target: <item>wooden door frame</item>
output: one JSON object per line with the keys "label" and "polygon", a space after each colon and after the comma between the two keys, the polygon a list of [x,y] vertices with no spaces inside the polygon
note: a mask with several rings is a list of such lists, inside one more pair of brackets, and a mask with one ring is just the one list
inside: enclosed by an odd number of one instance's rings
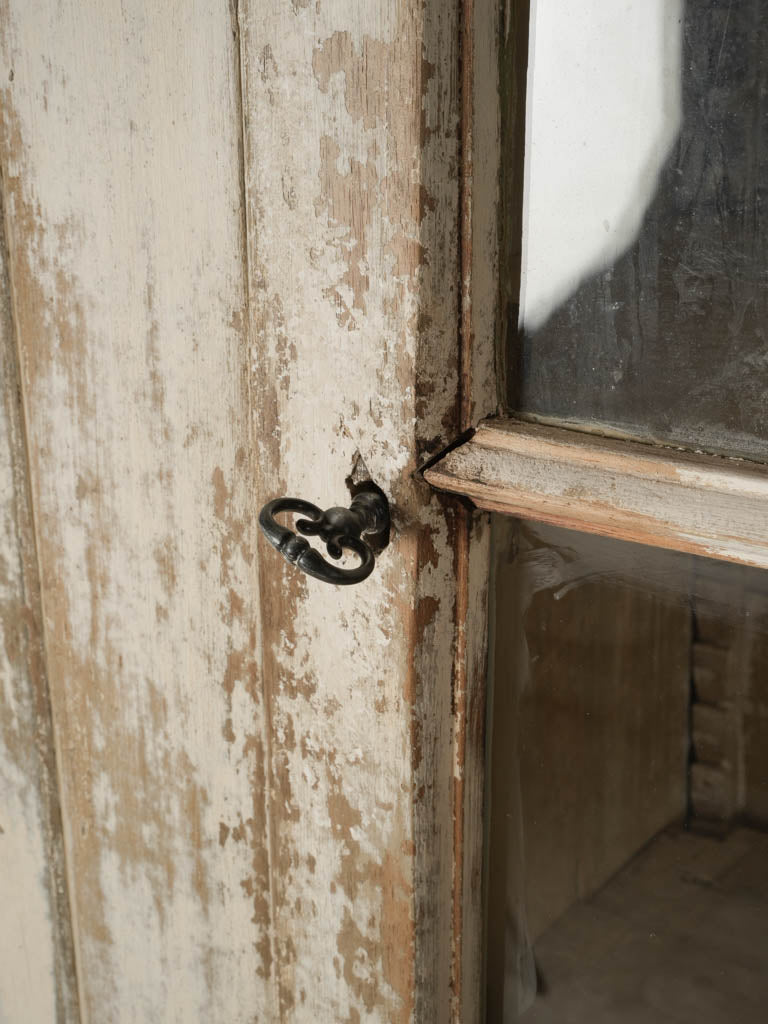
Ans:
{"label": "wooden door frame", "polygon": [[768,465],[595,434],[519,420],[499,418],[483,421],[469,440],[449,452],[424,473],[429,482],[440,489],[469,498],[480,509],[546,522],[572,529],[768,569],[768,536],[765,529],[765,510],[768,505]]}

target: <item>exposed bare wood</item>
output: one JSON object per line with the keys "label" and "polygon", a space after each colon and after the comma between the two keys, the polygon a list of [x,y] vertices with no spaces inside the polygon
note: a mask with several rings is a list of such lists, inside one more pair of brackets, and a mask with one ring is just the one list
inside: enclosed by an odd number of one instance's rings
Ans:
{"label": "exposed bare wood", "polygon": [[32,1021],[42,1024],[74,1024],[79,1020],[74,958],[64,866],[64,855],[49,697],[45,670],[38,572],[28,488],[27,463],[19,399],[19,383],[7,272],[2,198],[0,194],[0,904],[3,922],[0,928],[0,1018],[10,1023]]}
{"label": "exposed bare wood", "polygon": [[[500,515],[494,522],[495,581],[494,585],[492,763],[491,774],[488,1020],[513,1020],[531,999],[535,985],[527,955],[529,947],[576,900],[588,898],[659,829],[685,817],[690,633],[691,618],[688,603],[633,585],[633,548],[536,524],[524,525]],[[661,569],[671,558],[662,551],[645,558]]]}
{"label": "exposed bare wood", "polygon": [[[334,593],[265,556],[260,586],[264,616],[264,683],[273,741],[270,758],[274,802],[275,922],[280,1011],[284,1020],[450,1020],[466,1010],[466,1020],[477,1020],[480,1002],[462,984],[467,956],[475,993],[478,985],[479,828],[482,707],[477,703],[484,659],[482,620],[484,574],[469,565],[465,517],[424,486],[413,471],[459,428],[462,402],[459,357],[459,12],[457,3],[292,4],[249,1],[241,4],[247,205],[258,449],[262,472],[255,501],[294,492],[314,501],[335,501],[357,455],[393,502],[393,539],[366,585]],[[492,366],[492,357],[473,358],[473,366]]]}
{"label": "exposed bare wood", "polygon": [[255,475],[258,467],[251,426],[241,167],[237,29],[227,3],[109,5],[97,0],[10,0],[0,12],[1,160],[5,175],[12,297],[19,347],[53,714],[61,768],[62,798],[83,1021],[245,1021],[278,1019],[272,1001],[273,962],[263,706],[258,675],[260,628],[256,581]]}
{"label": "exposed bare wood", "polygon": [[[459,270],[459,4],[377,2],[372,5],[242,2],[234,17],[226,4],[112,13],[96,1],[26,4],[13,0],[2,13],[3,131],[0,156],[8,174],[11,269],[30,456],[84,1020],[350,1020],[479,1019],[480,895],[487,524],[434,494],[414,473],[467,419],[492,410],[493,353],[470,338],[490,338],[495,305],[495,176],[470,237],[464,295]],[[393,540],[367,584],[340,593],[297,576],[256,540],[256,512],[266,498],[293,492],[323,503],[339,500],[345,478],[361,461],[394,503]],[[473,159],[492,167],[497,137],[492,107],[479,146],[464,151],[466,190]],[[478,322],[465,308],[477,299]]]}
{"label": "exposed bare wood", "polygon": [[768,537],[765,510],[768,499],[768,467],[732,459],[688,453],[510,420],[484,421],[470,441],[454,449],[424,474],[436,488],[468,496],[478,507],[585,531],[761,567],[768,567]]}
{"label": "exposed bare wood", "polygon": [[[485,1003],[484,946],[484,848],[485,834],[486,702],[490,552],[490,520],[463,507],[457,510],[456,575],[457,579],[456,634],[454,661],[454,838],[452,1020],[470,1021],[481,1019]],[[497,369],[493,346],[486,341],[494,337],[498,315],[498,250],[500,119],[498,11],[494,0],[466,0],[462,5],[461,74],[461,234],[460,429],[466,430],[479,417],[496,409]]]}

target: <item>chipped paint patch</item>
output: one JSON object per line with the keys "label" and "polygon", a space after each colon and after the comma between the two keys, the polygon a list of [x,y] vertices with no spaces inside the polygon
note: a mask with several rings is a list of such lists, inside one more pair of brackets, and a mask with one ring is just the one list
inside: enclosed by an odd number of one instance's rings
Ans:
{"label": "chipped paint patch", "polygon": [[458,428],[458,27],[456,6],[378,4],[363,15],[335,0],[293,18],[278,2],[240,5],[245,49],[270,57],[245,68],[246,160],[256,436],[261,466],[260,501],[285,492],[325,505],[341,500],[349,468],[358,457],[393,504],[392,540],[366,585],[335,591],[293,572],[265,548],[260,570],[264,629],[264,683],[270,718],[277,944],[282,1020],[325,1019],[382,1022],[451,1018],[453,851],[453,678],[456,587],[453,513],[413,475],[422,459],[452,438]]}

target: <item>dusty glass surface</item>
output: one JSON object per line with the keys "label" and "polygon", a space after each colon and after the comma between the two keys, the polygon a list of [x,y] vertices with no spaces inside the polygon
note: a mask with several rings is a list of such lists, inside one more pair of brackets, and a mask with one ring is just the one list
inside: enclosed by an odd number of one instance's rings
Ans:
{"label": "dusty glass surface", "polygon": [[[507,312],[507,397],[511,411],[726,454],[762,459],[768,454],[768,224],[765,207],[768,178],[768,7],[763,0],[652,0],[630,6],[595,0],[576,5],[560,2],[532,5],[521,297],[519,318]],[[516,271],[508,267],[505,308],[515,310]]]}
{"label": "dusty glass surface", "polygon": [[767,572],[496,516],[490,719],[491,737],[487,1021],[530,1024],[763,1024],[768,1004],[768,582]]}

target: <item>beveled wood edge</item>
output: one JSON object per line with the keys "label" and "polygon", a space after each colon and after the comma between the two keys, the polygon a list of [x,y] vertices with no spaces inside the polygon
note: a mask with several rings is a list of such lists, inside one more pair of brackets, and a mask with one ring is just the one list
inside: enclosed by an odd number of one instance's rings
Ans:
{"label": "beveled wood edge", "polygon": [[453,449],[424,472],[425,479],[437,489],[467,497],[480,509],[546,522],[577,530],[760,567],[768,567],[768,467],[752,462],[661,447],[509,419],[484,420],[469,441]]}

